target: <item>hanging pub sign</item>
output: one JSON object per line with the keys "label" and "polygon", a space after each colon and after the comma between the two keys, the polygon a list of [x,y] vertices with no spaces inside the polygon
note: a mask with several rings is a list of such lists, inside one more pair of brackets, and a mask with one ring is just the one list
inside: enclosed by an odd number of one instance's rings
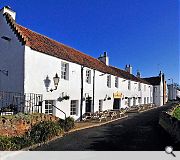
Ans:
{"label": "hanging pub sign", "polygon": [[124,96],[121,92],[117,91],[116,93],[113,93],[113,98],[116,99],[124,98]]}

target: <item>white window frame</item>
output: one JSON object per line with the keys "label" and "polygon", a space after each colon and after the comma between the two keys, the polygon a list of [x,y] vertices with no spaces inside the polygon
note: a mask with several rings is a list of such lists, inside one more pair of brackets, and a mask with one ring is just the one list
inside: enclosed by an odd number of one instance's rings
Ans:
{"label": "white window frame", "polygon": [[71,116],[76,115],[78,115],[78,107],[79,101],[77,100],[71,100],[70,105],[70,114]]}
{"label": "white window frame", "polygon": [[131,98],[128,98],[127,101],[129,108],[131,104]]}
{"label": "white window frame", "polygon": [[45,100],[45,114],[54,115],[54,109],[53,104],[54,106],[54,100]]}
{"label": "white window frame", "polygon": [[144,104],[147,104],[146,99],[146,97],[144,97]]}
{"label": "white window frame", "polygon": [[119,86],[119,78],[117,77],[115,77],[115,87],[118,88]]}
{"label": "white window frame", "polygon": [[107,75],[107,87],[110,88],[111,88],[111,75]]}
{"label": "white window frame", "polygon": [[62,60],[61,65],[61,79],[68,80],[69,80],[69,63],[63,62]]}
{"label": "white window frame", "polygon": [[141,91],[141,83],[139,81],[138,86],[138,91]]}
{"label": "white window frame", "polygon": [[131,82],[132,81],[128,80],[128,90],[131,90]]}
{"label": "white window frame", "polygon": [[86,72],[86,82],[89,84],[91,84],[91,70],[87,69]]}

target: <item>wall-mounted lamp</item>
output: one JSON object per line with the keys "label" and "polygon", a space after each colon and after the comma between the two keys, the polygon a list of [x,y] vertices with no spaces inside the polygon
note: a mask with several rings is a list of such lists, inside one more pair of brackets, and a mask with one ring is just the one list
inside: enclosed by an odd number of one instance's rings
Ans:
{"label": "wall-mounted lamp", "polygon": [[56,90],[59,83],[59,81],[60,77],[59,79],[57,72],[54,78],[53,76],[53,78],[55,89]]}
{"label": "wall-mounted lamp", "polygon": [[54,90],[58,90],[57,89],[59,83],[59,81],[60,77],[59,79],[57,72],[54,78],[53,76],[53,78],[55,89],[51,89],[50,90],[52,93]]}
{"label": "wall-mounted lamp", "polygon": [[49,76],[47,76],[45,80],[44,81],[44,82],[47,92],[50,92],[48,91],[53,92],[54,90],[58,90],[57,89],[59,83],[60,77],[59,79],[57,72],[54,78],[53,76],[53,78],[55,89],[50,88],[52,89],[48,90],[48,89],[50,85],[51,81],[49,78]]}

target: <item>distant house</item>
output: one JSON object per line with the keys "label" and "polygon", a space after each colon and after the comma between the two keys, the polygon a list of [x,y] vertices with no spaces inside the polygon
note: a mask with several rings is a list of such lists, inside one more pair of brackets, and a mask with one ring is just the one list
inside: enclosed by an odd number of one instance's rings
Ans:
{"label": "distant house", "polygon": [[167,84],[166,83],[164,73],[163,75],[161,71],[159,75],[160,76],[154,77],[144,78],[144,80],[148,81],[152,86],[153,84],[153,103],[159,106],[161,106],[165,104],[167,102],[168,98]]}
{"label": "distant house", "polygon": [[180,92],[177,85],[175,84],[168,84],[168,100],[175,100],[180,98]]}
{"label": "distant house", "polygon": [[6,69],[9,73],[8,77],[2,76],[1,75],[0,90],[12,92],[39,94],[43,97],[43,104],[42,112],[48,114],[52,114],[62,118],[65,116],[58,109],[62,110],[67,116],[71,116],[77,119],[86,112],[104,111],[110,109],[117,109],[144,104],[154,103],[158,105],[162,105],[165,103],[163,89],[164,84],[161,75],[160,79],[156,85],[147,79],[141,79],[139,73],[136,77],[132,73],[132,66],[126,65],[125,71],[109,65],[109,58],[106,52],[97,59],[70,47],[49,38],[45,36],[35,32],[16,23],[16,13],[8,7],[5,7],[0,10],[0,68]]}

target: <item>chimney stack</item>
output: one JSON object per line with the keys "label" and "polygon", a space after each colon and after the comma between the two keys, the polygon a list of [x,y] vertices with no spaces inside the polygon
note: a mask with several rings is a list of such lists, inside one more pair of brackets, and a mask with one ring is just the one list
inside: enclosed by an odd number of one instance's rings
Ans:
{"label": "chimney stack", "polygon": [[129,63],[129,65],[126,65],[125,70],[126,71],[131,74],[132,74],[132,67]]}
{"label": "chimney stack", "polygon": [[97,58],[102,62],[108,66],[109,64],[109,57],[107,56],[107,52],[103,52],[105,53],[102,55],[99,56],[101,57]]}
{"label": "chimney stack", "polygon": [[141,74],[139,70],[137,72],[137,77],[140,78],[141,78]]}
{"label": "chimney stack", "polygon": [[1,15],[2,14],[7,13],[9,13],[14,20],[16,19],[16,12],[15,12],[10,8],[12,7],[6,6],[4,7],[0,10]]}

